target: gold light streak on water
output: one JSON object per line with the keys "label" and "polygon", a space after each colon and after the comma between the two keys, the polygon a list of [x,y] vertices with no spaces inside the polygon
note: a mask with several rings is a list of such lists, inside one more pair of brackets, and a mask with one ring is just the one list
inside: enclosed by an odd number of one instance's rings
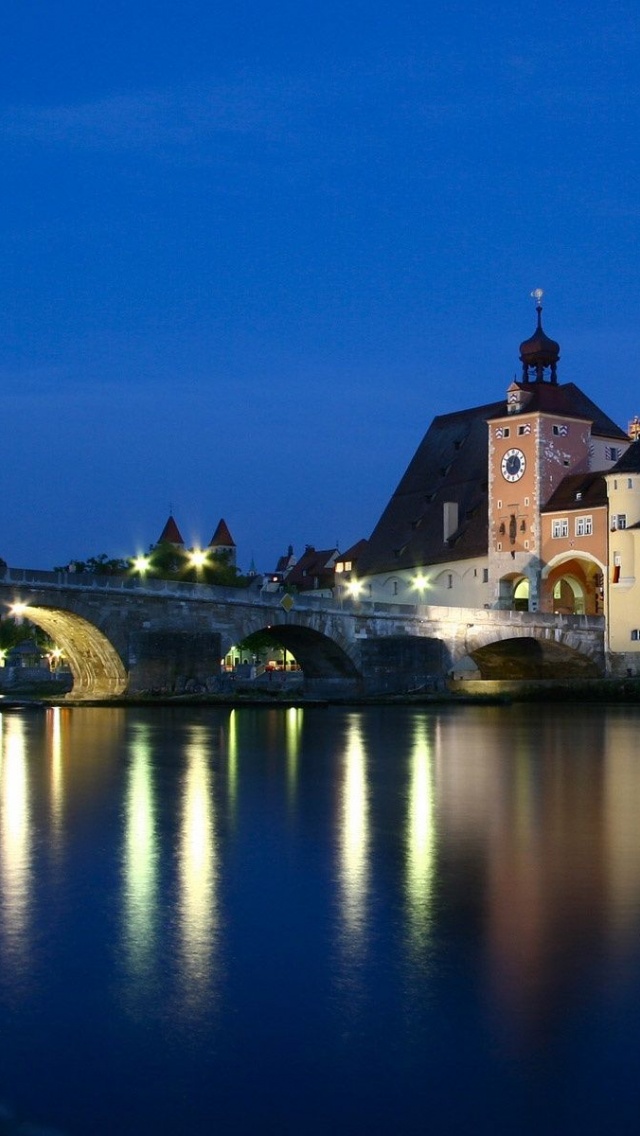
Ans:
{"label": "gold light streak on water", "polygon": [[300,747],[304,710],[299,707],[289,707],[286,711],[285,727],[286,749],[287,787],[290,803],[295,797],[297,788]]}
{"label": "gold light streak on water", "polygon": [[0,825],[2,901],[0,908],[3,936],[8,953],[18,962],[18,955],[24,954],[29,910],[31,883],[30,846],[31,838],[26,749],[24,724],[20,716],[0,716],[2,747],[0,762]]}
{"label": "gold light streak on water", "polygon": [[125,795],[124,880],[124,941],[131,975],[140,978],[149,971],[154,961],[157,935],[158,879],[158,843],[151,746],[148,729],[140,725],[130,746],[130,758]]}
{"label": "gold light streak on water", "polygon": [[353,714],[349,719],[341,796],[340,857],[340,877],[342,900],[342,915],[344,932],[351,950],[361,947],[366,930],[367,900],[369,873],[369,840],[368,791],[366,773],[366,757],[360,718]]}
{"label": "gold light streak on water", "polygon": [[426,720],[416,720],[410,763],[410,773],[406,836],[406,892],[410,935],[413,945],[417,947],[424,946],[428,939],[431,923],[431,912],[436,862],[436,838],[434,792],[434,754]]}
{"label": "gold light streak on water", "polygon": [[228,793],[230,804],[235,809],[237,789],[238,761],[238,716],[236,710],[232,709],[229,716],[228,729]]}
{"label": "gold light streak on water", "polygon": [[182,795],[179,844],[179,922],[182,951],[182,975],[189,1002],[195,1003],[211,981],[216,934],[217,906],[216,888],[217,882],[217,869],[215,835],[215,817],[212,793],[212,774],[209,761],[208,732],[203,726],[192,726],[186,750],[186,767]]}
{"label": "gold light streak on water", "polygon": [[63,817],[64,797],[61,707],[51,707],[47,712],[46,722],[48,746],[50,757],[50,801],[52,836],[57,844],[61,833]]}

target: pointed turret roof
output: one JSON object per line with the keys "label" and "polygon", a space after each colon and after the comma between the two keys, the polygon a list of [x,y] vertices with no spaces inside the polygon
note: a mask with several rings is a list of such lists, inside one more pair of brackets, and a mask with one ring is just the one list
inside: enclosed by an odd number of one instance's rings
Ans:
{"label": "pointed turret roof", "polygon": [[209,547],[235,547],[235,542],[231,535],[228,527],[224,519],[220,520],[211,539]]}
{"label": "pointed turret roof", "polygon": [[168,543],[183,546],[184,542],[174,517],[170,514],[162,532],[158,540],[157,544]]}

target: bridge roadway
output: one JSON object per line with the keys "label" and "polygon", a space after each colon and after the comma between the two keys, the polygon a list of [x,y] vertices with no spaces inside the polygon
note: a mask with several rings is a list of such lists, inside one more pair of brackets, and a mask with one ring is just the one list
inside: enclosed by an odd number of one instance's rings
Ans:
{"label": "bridge roadway", "polygon": [[297,658],[304,672],[306,692],[316,695],[399,693],[436,685],[465,658],[485,678],[595,676],[605,673],[604,618],[509,611],[376,603],[354,599],[333,602],[308,593],[292,597],[294,605],[287,612],[283,594],[131,577],[115,577],[9,568],[0,579],[0,603],[25,617],[45,630],[67,655],[74,681],[72,697],[100,698],[152,690],[179,690],[189,683],[213,691],[220,685],[220,661],[231,647],[255,631],[266,631]]}

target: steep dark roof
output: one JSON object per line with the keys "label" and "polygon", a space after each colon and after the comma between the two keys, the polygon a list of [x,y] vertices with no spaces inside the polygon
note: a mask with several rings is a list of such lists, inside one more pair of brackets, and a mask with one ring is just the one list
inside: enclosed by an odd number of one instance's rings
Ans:
{"label": "steep dark roof", "polygon": [[541,513],[575,510],[582,511],[586,508],[594,508],[607,504],[607,494],[606,483],[602,473],[598,471],[569,475],[560,483],[545,506],[541,509]]}
{"label": "steep dark roof", "polygon": [[231,535],[228,527],[224,519],[221,519],[218,524],[212,537],[209,546],[212,547],[235,547],[235,543]]}
{"label": "steep dark roof", "polygon": [[613,474],[622,473],[640,473],[640,439],[633,442],[618,461],[608,472]]}
{"label": "steep dark roof", "polygon": [[364,538],[362,538],[337,557],[336,563],[350,562],[355,565],[361,558],[369,542]]}
{"label": "steep dark roof", "polygon": [[170,515],[158,540],[157,544],[169,543],[183,546],[184,542],[176,523],[172,515]]}
{"label": "steep dark roof", "polygon": [[337,549],[316,550],[313,546],[308,546],[297,562],[286,575],[286,584],[294,586],[301,590],[307,590],[316,587],[331,587],[334,580],[334,558],[337,554]]}
{"label": "steep dark roof", "polygon": [[[505,400],[487,405],[436,417],[433,421],[377,525],[359,561],[359,575],[370,574],[487,554],[487,508],[488,420],[505,414]],[[458,528],[446,545],[443,538],[443,506],[446,501],[458,504]]]}

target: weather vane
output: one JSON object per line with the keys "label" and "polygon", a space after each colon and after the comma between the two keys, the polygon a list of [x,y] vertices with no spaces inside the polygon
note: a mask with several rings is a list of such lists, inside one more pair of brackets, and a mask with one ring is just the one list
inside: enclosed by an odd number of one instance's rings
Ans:
{"label": "weather vane", "polygon": [[541,311],[542,307],[542,300],[544,292],[541,288],[537,288],[530,293],[532,298],[536,301],[536,309]]}

